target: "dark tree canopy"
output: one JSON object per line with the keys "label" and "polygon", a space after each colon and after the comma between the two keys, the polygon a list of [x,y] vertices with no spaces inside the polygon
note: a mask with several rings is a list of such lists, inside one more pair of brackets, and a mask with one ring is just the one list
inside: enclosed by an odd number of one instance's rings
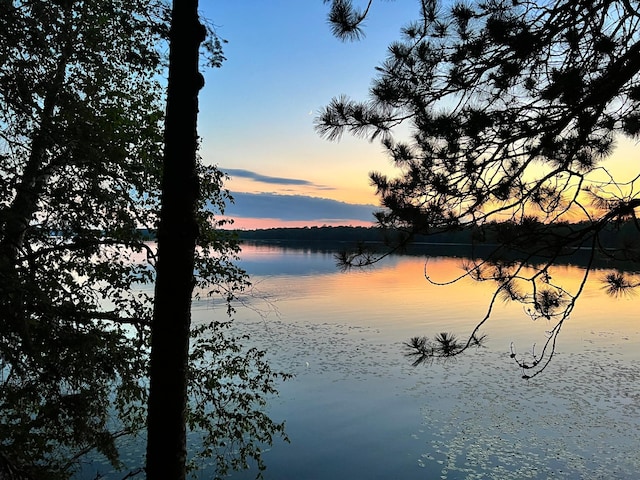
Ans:
{"label": "dark tree canopy", "polygon": [[[150,314],[151,296],[145,292],[134,293],[136,283],[151,280],[153,271],[145,260],[148,252],[136,227],[154,227],[153,197],[160,165],[162,104],[157,80],[161,59],[156,44],[163,37],[164,11],[160,4],[136,1],[49,2],[37,1],[3,2],[0,14],[0,303],[1,413],[0,447],[4,457],[37,478],[67,477],[73,469],[73,456],[93,446],[117,465],[116,438],[144,420],[139,380],[146,368],[144,352],[146,319]],[[115,431],[109,427],[109,397],[123,420]],[[72,454],[60,455],[60,448]]]}
{"label": "dark tree canopy", "polygon": [[[149,369],[149,338],[154,298],[150,285],[155,281],[156,245],[147,235],[157,229],[162,170],[165,60],[170,11],[163,1],[96,0],[74,1],[17,0],[0,2],[0,467],[8,466],[33,478],[69,478],[84,454],[95,449],[118,468],[117,438],[144,430]],[[186,413],[190,428],[203,432],[202,451],[192,452],[215,458],[221,474],[230,467],[243,467],[249,458],[261,459],[256,439],[282,432],[282,426],[274,423],[260,410],[268,394],[273,394],[276,375],[265,363],[261,352],[242,348],[242,341],[228,334],[225,304],[247,285],[246,275],[234,264],[239,249],[234,237],[218,228],[225,222],[216,217],[228,200],[223,174],[214,167],[206,167],[197,159],[195,173],[201,186],[193,214],[198,224],[198,249],[192,262],[198,275],[189,279],[196,295],[222,296],[222,318],[192,330],[194,349],[188,377],[191,402]],[[222,59],[219,40],[208,27],[206,63],[218,67]],[[244,437],[244,427],[257,431],[253,438]],[[225,355],[226,361],[213,362],[212,355]]]}
{"label": "dark tree canopy", "polygon": [[[542,2],[505,0],[448,3],[424,0],[419,2],[418,19],[402,28],[402,39],[390,45],[386,60],[379,68],[367,101],[354,101],[344,96],[336,98],[318,115],[316,127],[321,135],[336,140],[345,132],[381,141],[400,173],[394,178],[375,172],[370,175],[385,209],[376,214],[381,226],[406,232],[407,237],[446,230],[473,228],[478,242],[491,238],[501,246],[491,258],[468,265],[468,274],[480,280],[491,279],[498,283],[498,295],[528,303],[534,316],[553,318],[558,322],[548,341],[552,343],[574,303],[560,287],[548,283],[554,259],[584,246],[593,249],[591,253],[638,262],[640,255],[636,210],[640,205],[637,189],[640,173],[631,179],[618,180],[607,171],[606,161],[622,136],[637,138],[640,133],[640,2],[630,0],[606,1],[559,0]],[[348,1],[333,1],[329,20],[342,38],[354,38],[373,2],[363,2],[366,9],[359,11]],[[599,232],[624,224],[634,225],[632,239],[618,249],[605,249],[600,245]],[[621,274],[607,277],[610,292],[621,293],[639,283]],[[411,137],[401,140],[395,139],[394,126],[409,124]],[[533,273],[524,273],[535,257],[538,263]],[[543,367],[546,363],[537,358],[534,366]]]}

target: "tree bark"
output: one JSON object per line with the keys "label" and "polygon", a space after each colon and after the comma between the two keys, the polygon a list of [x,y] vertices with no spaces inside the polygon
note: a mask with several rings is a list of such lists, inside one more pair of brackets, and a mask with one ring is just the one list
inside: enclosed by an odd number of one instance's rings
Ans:
{"label": "tree bark", "polygon": [[187,377],[192,296],[194,284],[194,257],[198,231],[196,216],[199,185],[196,167],[198,93],[204,82],[198,70],[199,46],[204,38],[204,30],[198,19],[198,0],[174,0],[170,36],[170,57],[165,136],[165,145],[160,218],[158,233],[158,256],[154,311],[151,338],[150,389],[148,416],[148,433],[146,474],[148,479],[185,479]]}

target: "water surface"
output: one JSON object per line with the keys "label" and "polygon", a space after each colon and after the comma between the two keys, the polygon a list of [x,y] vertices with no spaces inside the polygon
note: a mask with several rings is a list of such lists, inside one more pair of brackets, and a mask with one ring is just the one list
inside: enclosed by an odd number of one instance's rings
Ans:
{"label": "water surface", "polygon": [[[464,280],[441,288],[425,281],[425,272],[435,281],[446,281],[460,275],[461,257],[392,256],[372,269],[343,272],[336,268],[332,251],[246,245],[242,253],[242,266],[252,275],[254,287],[237,307],[235,330],[250,334],[252,343],[267,351],[273,367],[296,374],[294,378],[280,385],[280,396],[271,400],[267,410],[275,421],[285,420],[291,443],[277,442],[264,454],[267,465],[265,480],[405,479],[640,479],[640,326],[637,313],[640,297],[608,298],[600,287],[605,271],[594,272],[558,339],[556,356],[543,375],[527,381],[510,356],[513,347],[521,354],[543,345],[552,324],[544,320],[531,321],[520,304],[498,302],[483,331],[488,336],[486,346],[450,361],[412,367],[403,345],[411,336],[452,332],[463,339],[484,316],[495,285]],[[575,291],[585,271],[567,264],[553,269],[553,281]],[[224,306],[204,300],[194,304],[194,323],[225,317]],[[123,451],[124,462],[137,467],[144,454],[144,439],[133,439]],[[234,480],[254,479],[256,469],[232,474]],[[212,478],[212,469],[204,461],[196,478]],[[109,468],[92,465],[90,479]],[[111,474],[103,478],[122,479],[122,474]]]}
{"label": "water surface", "polygon": [[[543,375],[527,381],[509,356],[512,346],[522,352],[543,344],[550,323],[530,320],[519,304],[499,303],[483,331],[489,336],[486,347],[445,363],[411,367],[402,344],[411,336],[452,332],[464,338],[484,315],[494,285],[464,280],[442,288],[425,281],[425,265],[431,278],[444,281],[460,274],[460,258],[396,256],[369,270],[342,272],[336,269],[332,252],[245,245],[242,265],[253,275],[254,291],[246,301],[255,309],[239,308],[235,328],[251,334],[254,343],[267,350],[274,365],[297,375],[280,387],[281,395],[269,405],[273,418],[286,421],[291,444],[277,443],[265,456],[268,466],[265,479],[497,479],[597,478],[637,479],[640,471],[640,385],[637,378],[640,361],[640,326],[637,319],[638,297],[608,298],[601,290],[602,271],[596,271],[560,335],[556,356]],[[576,267],[562,265],[554,270],[554,281],[575,289],[584,271]],[[195,306],[194,321],[205,321],[217,310],[205,302]],[[256,470],[232,475],[236,479],[254,478]]]}

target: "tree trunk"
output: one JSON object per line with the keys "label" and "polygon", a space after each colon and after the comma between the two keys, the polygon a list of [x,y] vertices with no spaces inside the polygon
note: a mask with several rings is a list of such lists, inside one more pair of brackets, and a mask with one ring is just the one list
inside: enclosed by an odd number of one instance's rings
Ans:
{"label": "tree trunk", "polygon": [[198,0],[174,0],[170,38],[170,59],[165,134],[165,148],[162,187],[162,202],[158,235],[158,256],[154,311],[151,339],[150,391],[148,415],[147,476],[148,480],[185,478],[187,377],[192,294],[194,285],[194,256],[198,230],[196,215],[199,186],[196,168],[198,93],[204,82],[198,70],[199,46],[204,38],[204,30],[198,19]]}

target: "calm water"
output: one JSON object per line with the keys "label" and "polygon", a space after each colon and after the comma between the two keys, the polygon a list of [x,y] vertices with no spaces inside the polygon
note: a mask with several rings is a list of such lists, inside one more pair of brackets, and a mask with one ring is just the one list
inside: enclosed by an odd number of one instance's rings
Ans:
{"label": "calm water", "polygon": [[[542,344],[549,323],[529,320],[520,305],[499,303],[485,329],[487,346],[450,362],[411,368],[401,344],[412,336],[450,331],[464,338],[484,315],[493,286],[465,281],[445,287],[432,286],[424,280],[425,257],[394,257],[372,270],[338,272],[331,253],[246,245],[243,250],[243,265],[253,277],[254,291],[245,300],[252,308],[238,307],[236,329],[250,333],[254,343],[267,350],[274,365],[297,375],[280,386],[281,395],[268,406],[273,419],[286,421],[291,443],[277,442],[266,454],[266,480],[405,479],[640,479],[640,325],[637,314],[640,297],[613,299],[605,296],[598,281],[590,283],[560,335],[555,359],[543,375],[527,382],[509,356],[512,341],[519,351],[530,350],[533,343]],[[429,275],[436,280],[448,280],[460,274],[461,259],[438,257],[427,260]],[[556,269],[554,280],[567,286],[575,286],[580,270],[569,266]],[[194,306],[194,322],[206,321],[219,310],[204,302]],[[232,479],[254,479],[256,470],[235,474]],[[197,478],[209,478],[206,471]],[[604,274],[596,271],[595,280]]]}

